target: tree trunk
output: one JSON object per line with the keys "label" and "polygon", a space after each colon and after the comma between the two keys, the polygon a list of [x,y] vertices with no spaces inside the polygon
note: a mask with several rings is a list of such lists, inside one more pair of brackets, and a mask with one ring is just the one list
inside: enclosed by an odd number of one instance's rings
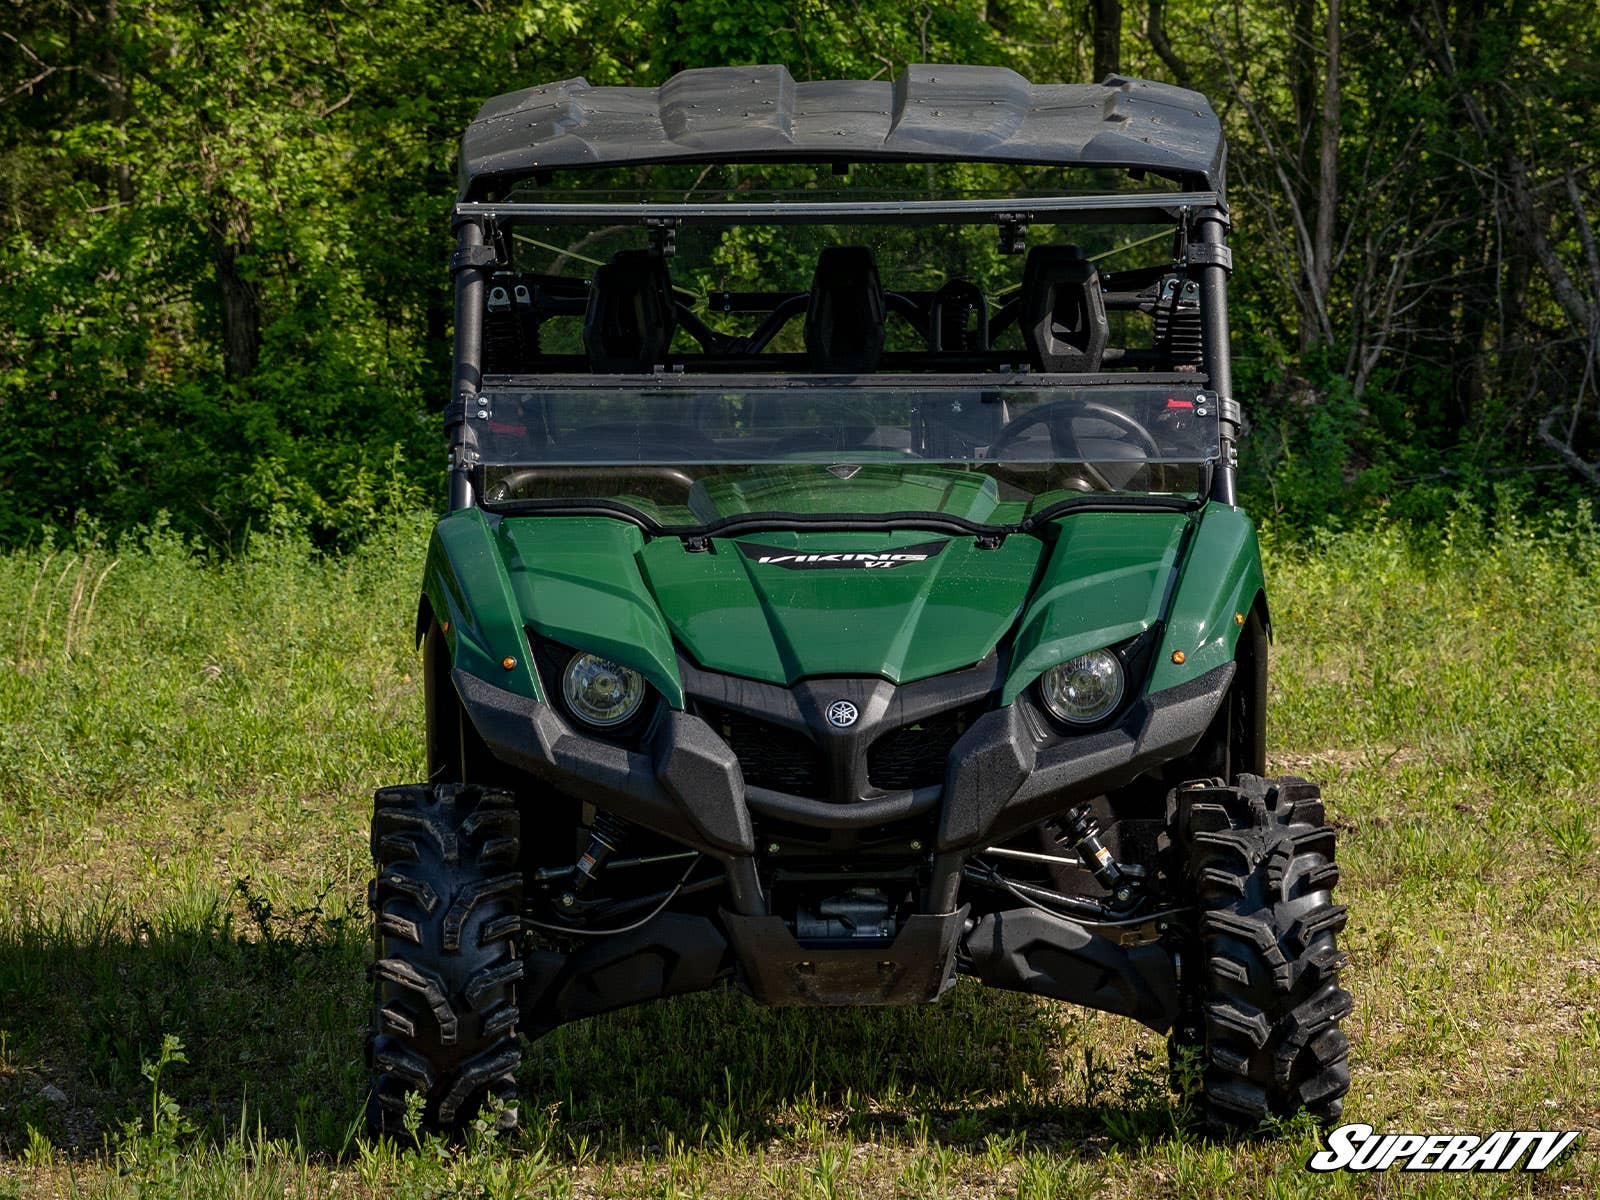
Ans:
{"label": "tree trunk", "polygon": [[1102,81],[1108,76],[1120,73],[1120,48],[1123,10],[1121,0],[1090,0],[1090,9],[1094,63],[1094,78],[1096,82]]}
{"label": "tree trunk", "polygon": [[258,366],[261,343],[261,317],[258,294],[254,284],[241,270],[241,260],[247,259],[252,251],[242,219],[215,213],[209,222],[218,290],[223,355],[224,377],[230,383],[244,382],[253,374]]}
{"label": "tree trunk", "polygon": [[1290,87],[1294,103],[1295,136],[1296,196],[1304,211],[1310,211],[1313,197],[1309,182],[1314,175],[1313,138],[1319,79],[1315,49],[1318,40],[1316,26],[1317,0],[1295,0],[1292,15],[1293,32],[1289,51]]}
{"label": "tree trunk", "polygon": [[1317,144],[1319,149],[1313,207],[1315,218],[1310,257],[1306,267],[1310,303],[1302,314],[1300,340],[1302,350],[1331,341],[1333,335],[1329,315],[1329,298],[1334,268],[1334,247],[1339,197],[1338,155],[1341,119],[1340,39],[1340,0],[1327,0],[1325,50]]}
{"label": "tree trunk", "polygon": [[[122,135],[132,111],[119,53],[118,0],[107,0],[104,13],[104,38],[99,70],[107,93],[109,123]],[[133,187],[131,167],[127,161],[117,161],[111,167],[118,200],[123,206],[133,202]]]}
{"label": "tree trunk", "polygon": [[1336,223],[1339,192],[1338,156],[1341,123],[1340,0],[1328,0],[1326,38],[1326,57],[1322,95],[1316,229],[1314,248],[1318,289],[1326,297],[1331,281],[1333,262],[1334,227]]}

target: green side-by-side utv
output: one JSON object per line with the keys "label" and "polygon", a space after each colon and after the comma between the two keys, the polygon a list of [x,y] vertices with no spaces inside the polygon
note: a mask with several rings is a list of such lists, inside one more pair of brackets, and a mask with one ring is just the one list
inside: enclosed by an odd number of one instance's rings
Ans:
{"label": "green side-by-side utv", "polygon": [[1301,1110],[1332,1120],[1349,1083],[1333,837],[1315,786],[1263,776],[1269,615],[1256,536],[1234,493],[1234,446],[1242,418],[1230,386],[1224,145],[1217,117],[1197,93],[1118,76],[1097,85],[1034,85],[1006,69],[917,65],[891,81],[796,82],[781,65],[688,70],[657,88],[607,88],[572,79],[491,99],[464,135],[451,269],[456,297],[450,500],[430,543],[415,634],[425,661],[428,780],[378,791],[372,832],[375,932],[372,1127],[397,1131],[415,1093],[430,1127],[458,1129],[493,1098],[512,1122],[520,1041],[591,1014],[731,983],[766,1005],[898,1005],[934,1002],[960,977],[1121,1014],[1168,1034],[1179,1078],[1199,1078],[1206,1118],[1240,1125]]}

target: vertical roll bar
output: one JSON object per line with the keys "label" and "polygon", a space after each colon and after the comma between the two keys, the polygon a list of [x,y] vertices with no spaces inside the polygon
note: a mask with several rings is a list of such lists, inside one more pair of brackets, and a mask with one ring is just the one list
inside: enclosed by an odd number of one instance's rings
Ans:
{"label": "vertical roll bar", "polygon": [[1188,244],[1188,266],[1201,285],[1201,313],[1203,356],[1210,384],[1217,394],[1222,445],[1221,458],[1213,478],[1211,498],[1230,505],[1236,504],[1235,468],[1240,412],[1232,391],[1230,334],[1227,301],[1227,282],[1232,266],[1231,250],[1224,242],[1229,219],[1218,207],[1199,210],[1193,217],[1194,235]]}
{"label": "vertical roll bar", "polygon": [[482,377],[481,364],[483,319],[487,273],[495,260],[494,248],[487,244],[484,227],[477,218],[459,218],[456,227],[456,248],[451,256],[450,268],[455,284],[454,326],[454,392],[445,412],[445,430],[451,452],[449,506],[452,511],[476,505],[471,476],[478,459],[474,418],[477,414]]}

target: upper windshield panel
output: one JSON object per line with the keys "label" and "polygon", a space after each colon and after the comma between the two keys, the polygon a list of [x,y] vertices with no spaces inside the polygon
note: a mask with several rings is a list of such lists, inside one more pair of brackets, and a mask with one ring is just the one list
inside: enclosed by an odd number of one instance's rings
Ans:
{"label": "upper windshield panel", "polygon": [[[1001,212],[993,200],[951,202],[936,213],[918,212],[916,204],[878,203],[873,220],[853,220],[837,192],[792,205],[747,205],[738,219],[720,219],[719,210],[652,217],[650,205],[611,205],[597,224],[559,223],[545,207],[542,218],[501,217],[495,242],[505,264],[491,272],[484,294],[482,368],[487,377],[504,375],[806,372],[858,376],[883,372],[1093,374],[1111,371],[1185,373],[1204,383],[1200,284],[1184,267],[1182,232],[1169,224],[1131,223],[1116,211],[1077,211]],[[771,224],[749,214],[770,211]]]}
{"label": "upper windshield panel", "polygon": [[[961,173],[947,172],[901,202],[853,207],[840,203],[868,193],[822,187],[766,205],[708,175],[663,198],[659,172],[648,193],[680,205],[687,199],[742,200],[691,211],[652,203],[500,209],[491,235],[498,262],[482,289],[482,403],[467,414],[482,503],[492,506],[602,503],[629,507],[667,525],[699,524],[736,513],[878,514],[932,511],[999,523],[1084,493],[1197,497],[1206,488],[1221,442],[1202,338],[1202,281],[1186,265],[1182,224],[1160,205],[1029,201],[947,200]],[[967,180],[969,194],[993,183],[981,171]]]}

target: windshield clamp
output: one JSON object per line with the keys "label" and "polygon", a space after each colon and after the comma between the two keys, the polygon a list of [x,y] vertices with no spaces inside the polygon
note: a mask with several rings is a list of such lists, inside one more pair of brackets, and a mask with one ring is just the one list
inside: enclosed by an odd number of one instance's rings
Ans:
{"label": "windshield clamp", "polygon": [[682,539],[684,550],[689,553],[705,553],[711,551],[711,540],[709,536],[703,535],[689,535]]}
{"label": "windshield clamp", "polygon": [[1233,259],[1230,246],[1220,243],[1191,242],[1188,246],[1185,258],[1186,264],[1191,267],[1206,267],[1217,266],[1230,273],[1233,266]]}
{"label": "windshield clamp", "polygon": [[652,254],[663,259],[674,257],[676,251],[676,236],[678,219],[674,217],[654,217],[645,219],[644,223],[649,233]]}
{"label": "windshield clamp", "polygon": [[489,400],[485,395],[463,392],[445,406],[444,421],[446,431],[471,419],[488,420],[492,414]]}
{"label": "windshield clamp", "polygon": [[986,533],[977,535],[975,539],[975,547],[980,550],[998,550],[1004,541],[1004,533]]}
{"label": "windshield clamp", "polygon": [[999,241],[999,253],[1009,255],[1021,254],[1026,251],[1030,214],[1024,213],[1002,213],[998,219]]}
{"label": "windshield clamp", "polygon": [[496,265],[498,260],[495,249],[491,244],[456,248],[450,254],[450,270],[452,274],[466,270],[479,269]]}

